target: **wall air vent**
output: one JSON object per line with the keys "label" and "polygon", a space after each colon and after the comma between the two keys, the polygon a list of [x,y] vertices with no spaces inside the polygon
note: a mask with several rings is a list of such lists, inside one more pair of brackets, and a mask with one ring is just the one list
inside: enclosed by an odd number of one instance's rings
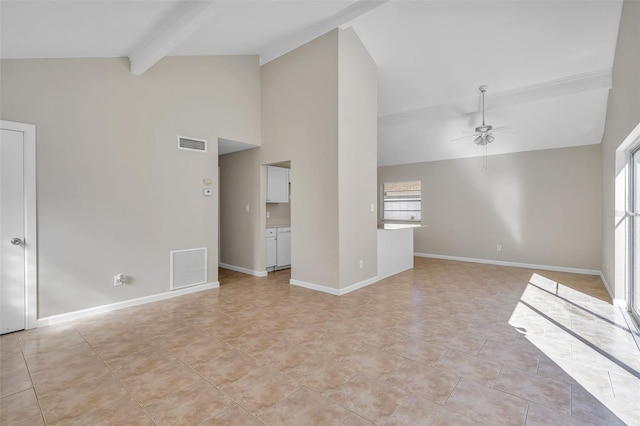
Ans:
{"label": "wall air vent", "polygon": [[170,289],[174,290],[200,284],[205,284],[207,280],[207,248],[201,248],[182,250],[170,251]]}
{"label": "wall air vent", "polygon": [[207,142],[206,140],[187,137],[181,136],[177,136],[178,144],[178,149],[193,151],[201,152],[206,153],[207,151]]}

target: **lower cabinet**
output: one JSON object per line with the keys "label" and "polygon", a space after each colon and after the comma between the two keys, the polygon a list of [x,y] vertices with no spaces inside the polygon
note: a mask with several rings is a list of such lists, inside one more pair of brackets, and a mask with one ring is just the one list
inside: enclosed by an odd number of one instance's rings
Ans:
{"label": "lower cabinet", "polygon": [[272,229],[267,229],[266,240],[266,268],[274,268],[277,263],[277,234],[275,228],[270,228]]}
{"label": "lower cabinet", "polygon": [[267,229],[267,268],[274,268],[277,262],[278,244],[276,240],[277,239],[276,234],[276,229]]}
{"label": "lower cabinet", "polygon": [[283,228],[277,228],[277,259],[276,268],[283,268],[291,266],[291,227],[285,227]]}
{"label": "lower cabinet", "polygon": [[291,263],[291,227],[281,227],[279,228],[268,228],[266,231],[266,267],[268,270],[283,269],[290,267]]}

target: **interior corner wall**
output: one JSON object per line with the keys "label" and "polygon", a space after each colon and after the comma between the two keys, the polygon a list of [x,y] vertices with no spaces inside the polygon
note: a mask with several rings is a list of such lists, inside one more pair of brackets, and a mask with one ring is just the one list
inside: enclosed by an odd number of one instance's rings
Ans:
{"label": "interior corner wall", "polygon": [[[1,102],[2,119],[36,124],[38,225],[39,251],[38,318],[169,292],[169,252],[173,250],[208,247],[208,282],[217,282],[218,248],[218,136],[260,145],[260,72],[258,56],[228,56],[224,57],[166,57],[140,77],[131,75],[127,58],[16,60],[0,61],[2,95]],[[177,135],[208,139],[208,153],[177,150]],[[129,278],[126,285],[114,288],[112,276],[121,272]],[[203,178],[212,179],[213,196],[203,197]]]}
{"label": "interior corner wall", "polygon": [[261,165],[291,160],[291,193],[292,261],[291,280],[339,289],[338,222],[338,30],[334,30],[266,64],[261,67],[262,107],[262,132]]}
{"label": "interior corner wall", "polygon": [[[428,227],[414,230],[415,252],[440,255],[594,270],[600,270],[601,153],[598,145],[575,147],[488,156],[488,169],[483,169],[480,157],[381,167],[377,170],[379,182],[422,180],[422,223]],[[503,247],[501,252],[496,251],[498,243]]]}
{"label": "interior corner wall", "polygon": [[[626,197],[624,166],[616,167],[616,150],[629,134],[640,122],[640,2],[625,0],[623,4],[613,67],[613,84],[609,95],[605,128],[601,146],[602,152],[602,199],[603,209],[601,218],[602,224],[602,270],[604,278],[613,289],[615,299],[626,300],[628,296],[625,280],[627,269],[625,212],[624,207],[616,209],[617,204],[616,199]],[[616,187],[620,188],[622,193],[616,194]]]}
{"label": "interior corner wall", "polygon": [[[340,265],[340,287],[344,288],[377,277],[377,187],[377,68],[375,63],[353,29],[339,30],[339,140],[338,151],[339,173],[339,243]],[[375,206],[372,212],[370,206]]]}
{"label": "interior corner wall", "polygon": [[264,250],[265,238],[264,229],[260,226],[261,208],[261,178],[260,153],[258,148],[226,154],[219,157],[220,175],[220,263],[259,272],[265,272],[266,259],[262,254]]}

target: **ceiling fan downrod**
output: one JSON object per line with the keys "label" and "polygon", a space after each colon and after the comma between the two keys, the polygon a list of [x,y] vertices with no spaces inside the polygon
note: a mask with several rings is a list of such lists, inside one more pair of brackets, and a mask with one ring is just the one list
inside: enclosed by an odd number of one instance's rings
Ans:
{"label": "ceiling fan downrod", "polygon": [[481,100],[482,120],[482,126],[485,126],[485,93],[488,88],[488,86],[484,85],[480,85],[479,89],[481,93]]}
{"label": "ceiling fan downrod", "polygon": [[480,85],[479,89],[481,93],[481,105],[482,121],[482,125],[475,128],[476,132],[482,133],[486,134],[487,132],[491,131],[493,127],[490,125],[486,125],[485,120],[485,93],[488,88],[488,86],[484,85]]}

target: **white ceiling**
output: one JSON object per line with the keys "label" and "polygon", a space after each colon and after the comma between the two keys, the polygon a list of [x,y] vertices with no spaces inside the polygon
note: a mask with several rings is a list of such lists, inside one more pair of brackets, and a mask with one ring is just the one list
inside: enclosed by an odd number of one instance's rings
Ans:
{"label": "white ceiling", "polygon": [[354,1],[237,1],[233,2],[220,2],[208,25],[202,27],[183,43],[171,52],[172,55],[207,55],[213,53],[218,54],[262,54],[270,46],[291,35],[303,31],[314,24],[335,14],[351,5]]}
{"label": "white ceiling", "polygon": [[128,56],[136,44],[154,30],[177,5],[179,1],[23,1],[2,1],[0,3],[0,20],[1,28],[0,53],[2,58],[65,58],[88,57],[119,57]]}
{"label": "white ceiling", "polygon": [[245,0],[206,2],[188,2],[183,0],[109,1],[12,1],[0,0],[0,58],[130,57],[140,74],[164,55],[257,54],[264,63],[338,26],[353,27],[379,66],[379,164],[383,165],[447,159],[481,155],[482,150],[474,144],[472,138],[451,142],[479,124],[477,86],[487,84],[487,122],[496,126],[509,125],[509,132],[495,133],[496,140],[488,147],[491,154],[601,143],[622,0],[526,1],[407,1]]}

